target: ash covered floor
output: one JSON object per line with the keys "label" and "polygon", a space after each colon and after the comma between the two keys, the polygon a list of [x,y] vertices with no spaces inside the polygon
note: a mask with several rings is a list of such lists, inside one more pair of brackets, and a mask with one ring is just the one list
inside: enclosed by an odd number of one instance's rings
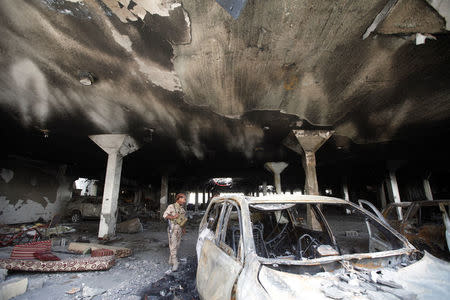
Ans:
{"label": "ash covered floor", "polygon": [[[195,248],[198,232],[198,222],[194,221],[188,224],[186,233],[182,239],[179,255],[181,262],[178,274],[169,272],[168,258],[169,254],[166,223],[152,220],[146,221],[141,220],[144,228],[143,232],[132,234],[117,233],[117,240],[106,245],[130,248],[134,252],[131,256],[117,259],[115,264],[110,270],[102,271],[42,273],[34,272],[19,272],[9,271],[6,280],[17,278],[28,278],[28,292],[13,299],[23,300],[28,299],[38,300],[65,299],[91,299],[95,300],[104,299],[145,299],[146,294],[148,299],[173,299],[175,295],[183,297],[178,299],[198,299],[195,287],[196,255]],[[84,240],[88,240],[93,243],[98,243],[97,237],[98,221],[85,221],[79,224],[70,224],[76,228],[76,232],[63,236],[69,241]],[[52,250],[54,254],[63,258],[66,247],[54,246]],[[13,247],[0,248],[0,257],[8,257]],[[72,295],[66,293],[73,289],[81,289]]]}

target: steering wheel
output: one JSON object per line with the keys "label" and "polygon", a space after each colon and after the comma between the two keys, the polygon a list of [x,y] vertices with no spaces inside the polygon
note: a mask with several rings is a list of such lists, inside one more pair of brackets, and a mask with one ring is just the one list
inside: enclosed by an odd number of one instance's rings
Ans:
{"label": "steering wheel", "polygon": [[300,259],[307,258],[315,258],[316,254],[315,249],[322,244],[319,241],[308,234],[303,234],[298,240],[298,251]]}

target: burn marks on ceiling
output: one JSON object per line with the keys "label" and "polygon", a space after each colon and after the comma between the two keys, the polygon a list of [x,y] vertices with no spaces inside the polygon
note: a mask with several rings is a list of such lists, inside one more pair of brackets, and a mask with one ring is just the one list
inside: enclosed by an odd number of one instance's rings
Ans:
{"label": "burn marks on ceiling", "polygon": [[[128,132],[128,115],[136,114],[150,122],[158,120],[170,127],[172,113],[163,108],[168,98],[182,103],[181,85],[172,65],[173,53],[172,44],[190,42],[190,20],[178,1],[87,1],[37,0],[0,3],[0,32],[3,37],[0,44],[2,50],[0,80],[0,105],[18,113],[23,126],[46,128],[50,124],[66,118],[82,118],[94,125],[90,133]],[[80,85],[78,76],[79,72],[93,72],[97,78],[93,85],[88,87]],[[136,12],[142,9],[134,20],[124,19],[114,13],[125,10]]]}
{"label": "burn marks on ceiling", "polygon": [[[330,5],[329,1],[305,2],[301,1],[249,1],[239,20],[234,20],[213,1],[186,1],[185,8],[191,14],[193,37],[191,44],[175,47],[175,69],[179,75],[187,101],[195,105],[202,105],[221,115],[239,117],[252,110],[280,110],[306,120],[315,125],[335,127],[338,134],[349,138],[358,143],[382,142],[397,138],[398,131],[412,123],[425,123],[439,122],[448,111],[448,87],[428,92],[428,88],[423,82],[408,88],[409,80],[423,76],[422,63],[430,62],[435,70],[427,69],[424,74],[440,73],[442,77],[433,81],[432,86],[448,81],[449,52],[442,53],[442,45],[448,43],[446,34],[439,35],[437,41],[427,41],[429,51],[422,51],[409,36],[375,34],[362,41],[361,37],[374,18],[383,8],[387,1],[356,2],[352,1],[338,1]],[[440,32],[445,27],[441,17],[423,0],[398,2],[409,15],[398,15],[398,9],[394,8],[392,17],[385,20],[386,26],[400,20],[399,26],[409,26],[414,23],[414,30],[430,25],[430,32]],[[416,112],[425,111],[426,119]],[[443,113],[435,107],[442,107]],[[426,21],[417,17],[424,16]]]}

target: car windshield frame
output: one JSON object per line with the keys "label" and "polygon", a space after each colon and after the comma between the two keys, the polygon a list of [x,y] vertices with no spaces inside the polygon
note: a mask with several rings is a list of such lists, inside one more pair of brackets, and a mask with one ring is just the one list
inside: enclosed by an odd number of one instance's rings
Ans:
{"label": "car windshield frame", "polygon": [[[289,206],[289,204],[337,204],[350,205],[352,209],[358,210],[361,214],[365,215],[394,235],[403,245],[403,247],[399,249],[376,252],[346,254],[302,260],[287,260],[276,258],[267,258],[256,255],[255,246],[252,250],[262,264],[307,265],[316,265],[345,260],[378,258],[405,255],[409,255],[415,251],[415,247],[411,245],[406,238],[393,229],[390,225],[384,223],[373,214],[365,209],[351,202],[336,198],[321,196],[313,196],[308,199],[303,199],[299,200],[293,199],[275,200],[254,198],[247,202],[248,208],[248,212],[250,212],[250,208],[254,207],[257,209],[263,204],[267,206],[267,210],[273,210],[273,208],[278,207]],[[325,227],[329,227],[328,223],[324,217]],[[254,245],[253,234],[251,243]]]}

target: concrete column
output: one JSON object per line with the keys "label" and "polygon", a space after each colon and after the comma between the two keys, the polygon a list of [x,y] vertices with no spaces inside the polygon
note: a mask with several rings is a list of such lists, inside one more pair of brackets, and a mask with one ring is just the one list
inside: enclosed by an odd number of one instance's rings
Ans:
{"label": "concrete column", "polygon": [[[397,181],[396,175],[394,170],[390,170],[389,173],[389,187],[388,185],[389,194],[391,197],[392,202],[399,203],[401,203],[400,194]],[[401,221],[403,220],[402,210],[401,207],[397,207],[397,210],[398,220]]]}
{"label": "concrete column", "polygon": [[120,134],[106,134],[102,135],[93,135],[88,137],[105,151],[108,155],[107,167],[106,171],[101,213],[100,220],[98,238],[101,239],[110,239],[115,235],[115,231],[117,216],[117,208],[123,158],[123,157],[135,151],[139,148],[135,140],[128,135]]}
{"label": "concrete column", "polygon": [[[343,177],[342,184],[344,185],[342,186],[344,199],[345,200],[350,202],[349,192],[348,187],[348,179],[347,177]],[[346,209],[346,214],[350,214],[352,212],[348,209]]]}
{"label": "concrete column", "polygon": [[429,178],[430,177],[427,177],[423,179],[423,183],[425,195],[427,200],[433,200],[433,197],[430,183]]}
{"label": "concrete column", "polygon": [[268,162],[264,165],[267,170],[271,171],[274,175],[274,183],[276,191],[277,194],[281,194],[281,179],[280,175],[283,170],[288,166],[288,164],[284,162]]}
{"label": "concrete column", "polygon": [[266,196],[267,194],[267,183],[265,180],[262,185],[263,185],[263,196]]}
{"label": "concrete column", "polygon": [[207,190],[203,189],[203,197],[202,202],[204,206],[206,202],[206,191]]}
{"label": "concrete column", "polygon": [[91,196],[97,196],[97,192],[98,188],[97,184],[98,180],[91,180],[91,182],[89,184],[87,188],[88,190],[88,195]]}
{"label": "concrete column", "polygon": [[160,200],[160,217],[162,218],[163,215],[168,205],[168,176],[167,174],[163,174],[161,178]]}
{"label": "concrete column", "polygon": [[315,153],[311,151],[305,151],[302,161],[302,164],[306,174],[305,179],[305,184],[304,191],[305,189],[305,194],[315,195],[319,195],[319,190],[317,178],[316,167],[316,162]]}
{"label": "concrete column", "polygon": [[195,209],[196,213],[198,211],[199,201],[199,191],[197,186],[195,193]]}
{"label": "concrete column", "polygon": [[142,193],[140,188],[137,188],[137,189],[134,194],[133,202],[136,206],[137,205],[141,202],[141,197]]}
{"label": "concrete column", "polygon": [[387,204],[385,193],[385,186],[384,181],[380,183],[378,187],[378,196],[382,206],[382,209],[386,208]]}
{"label": "concrete column", "polygon": [[[318,149],[330,138],[334,131],[324,130],[293,130],[291,135],[286,138],[284,142],[285,146],[302,155],[302,163],[305,173],[305,194],[314,195],[319,195],[319,190],[316,169],[316,159],[315,154]],[[312,211],[310,206],[307,207],[307,223],[310,228],[314,230],[320,230],[321,228]],[[297,143],[294,142],[296,138]]]}

